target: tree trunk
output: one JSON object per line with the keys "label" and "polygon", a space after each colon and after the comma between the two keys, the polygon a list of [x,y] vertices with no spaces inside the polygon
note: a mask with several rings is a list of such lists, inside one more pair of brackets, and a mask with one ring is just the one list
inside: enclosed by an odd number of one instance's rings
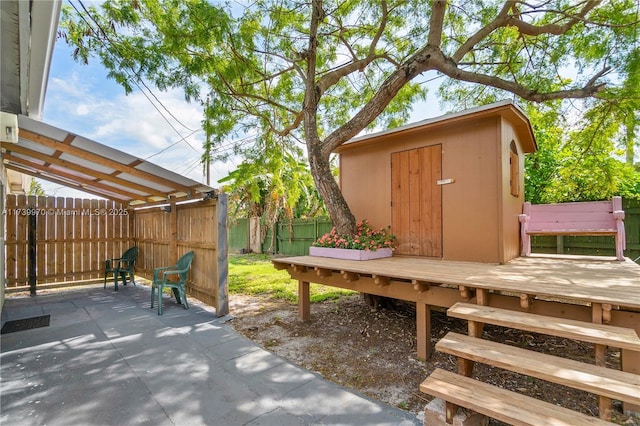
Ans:
{"label": "tree trunk", "polygon": [[328,146],[323,149],[323,141],[321,141],[318,133],[317,112],[322,91],[316,81],[316,58],[318,42],[318,27],[325,15],[321,0],[313,0],[312,5],[312,14],[309,29],[308,59],[307,64],[305,88],[305,96],[303,109],[304,119],[304,129],[311,172],[318,190],[326,206],[334,225],[340,234],[355,236],[356,230],[356,222],[342,194],[340,189],[331,172],[329,160],[332,149]]}
{"label": "tree trunk", "polygon": [[625,139],[626,163],[632,166],[634,165],[635,153],[635,114],[632,110],[628,114],[625,124]]}
{"label": "tree trunk", "polygon": [[328,212],[338,233],[348,235],[355,235],[356,231],[356,220],[343,196],[338,184],[331,172],[329,159],[322,155],[321,151],[318,147],[319,143],[308,143],[308,154],[310,166],[315,183],[319,192],[325,203]]}

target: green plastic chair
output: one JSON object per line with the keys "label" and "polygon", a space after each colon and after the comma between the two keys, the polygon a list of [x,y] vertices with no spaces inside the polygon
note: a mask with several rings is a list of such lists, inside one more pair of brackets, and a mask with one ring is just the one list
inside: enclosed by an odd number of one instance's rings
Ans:
{"label": "green plastic chair", "polygon": [[138,248],[134,246],[126,250],[120,258],[108,259],[105,261],[104,282],[104,288],[106,288],[106,282],[109,273],[113,273],[114,277],[115,292],[118,290],[118,276],[121,276],[123,284],[127,285],[126,277],[128,273],[130,280],[135,286],[136,284],[134,280],[134,270],[136,261],[138,254]]}
{"label": "green plastic chair", "polygon": [[[183,304],[185,310],[189,308],[187,300],[185,286],[188,272],[190,268],[195,253],[191,251],[183,255],[174,266],[160,267],[154,269],[154,274],[151,292],[151,309],[154,305],[155,291],[158,290],[158,315],[162,315],[162,294],[164,288],[171,288],[178,304]],[[168,281],[167,277],[173,275],[177,275],[177,281]]]}

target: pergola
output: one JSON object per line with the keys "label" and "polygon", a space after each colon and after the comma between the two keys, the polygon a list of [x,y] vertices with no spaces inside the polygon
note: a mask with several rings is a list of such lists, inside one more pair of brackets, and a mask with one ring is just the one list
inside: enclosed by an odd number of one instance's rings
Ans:
{"label": "pergola", "polygon": [[74,199],[58,197],[8,196],[6,207],[15,214],[6,216],[6,268],[8,288],[20,289],[27,281],[34,292],[37,285],[64,285],[68,282],[101,279],[104,274],[104,259],[118,257],[125,248],[136,245],[140,251],[135,274],[151,279],[155,267],[171,265],[182,255],[192,250],[196,255],[187,286],[189,294],[216,308],[219,316],[228,313],[227,292],[227,263],[226,196],[208,186],[129,154],[23,115],[18,118],[19,137],[17,143],[1,142],[4,168],[43,179],[107,199],[101,200]]}
{"label": "pergola", "polygon": [[19,138],[18,143],[2,142],[2,158],[7,169],[33,176],[134,207],[184,201],[202,198],[214,190],[210,187],[149,162],[118,150],[26,116],[18,116]]}

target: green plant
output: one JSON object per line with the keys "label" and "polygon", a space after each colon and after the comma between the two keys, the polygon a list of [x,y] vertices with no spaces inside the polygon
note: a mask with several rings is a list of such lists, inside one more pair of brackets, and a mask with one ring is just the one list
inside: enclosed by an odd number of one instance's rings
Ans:
{"label": "green plant", "polygon": [[388,248],[395,249],[396,237],[390,231],[390,227],[383,228],[379,230],[374,230],[367,220],[363,220],[357,224],[357,230],[354,236],[339,234],[335,227],[328,233],[324,235],[317,240],[312,245],[316,247],[324,247],[349,249],[368,250],[372,251],[384,248]]}

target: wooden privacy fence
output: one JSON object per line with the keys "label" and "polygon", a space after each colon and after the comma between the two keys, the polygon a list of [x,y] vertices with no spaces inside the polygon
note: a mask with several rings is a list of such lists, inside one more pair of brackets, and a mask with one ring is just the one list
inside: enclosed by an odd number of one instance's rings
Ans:
{"label": "wooden privacy fence", "polygon": [[190,295],[215,308],[218,316],[228,314],[227,213],[227,197],[221,193],[217,198],[181,204],[171,204],[168,208],[152,207],[141,209],[126,208],[112,201],[14,195],[7,195],[5,210],[6,236],[6,280],[8,289],[31,286],[33,293],[37,285],[103,279],[105,259],[119,257],[129,247],[137,244],[139,251],[135,274],[152,280],[154,267],[174,265],[182,254],[193,250],[195,254],[186,289]]}
{"label": "wooden privacy fence", "polygon": [[119,257],[126,248],[133,244],[132,219],[132,211],[113,201],[78,199],[57,197],[10,195],[6,199],[5,213],[6,233],[6,282],[8,288],[25,286],[31,284],[55,283],[96,279],[103,276],[105,258]]}
{"label": "wooden privacy fence", "polygon": [[153,268],[174,265],[180,256],[194,250],[195,256],[187,281],[187,293],[215,308],[218,316],[228,314],[228,269],[227,258],[228,254],[226,221],[227,217],[227,206],[226,195],[220,194],[217,199],[174,205],[167,209],[152,208],[136,210],[134,215],[136,236],[136,240],[139,250],[139,259],[136,266],[136,273],[149,279],[153,279]]}

